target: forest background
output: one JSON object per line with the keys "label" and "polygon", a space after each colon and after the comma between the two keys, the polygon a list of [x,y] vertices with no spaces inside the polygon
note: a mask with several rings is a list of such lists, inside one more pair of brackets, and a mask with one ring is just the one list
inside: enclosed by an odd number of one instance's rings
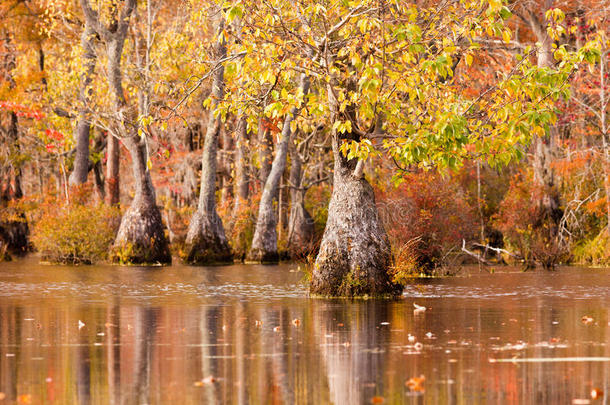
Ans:
{"label": "forest background", "polygon": [[[512,262],[553,268],[558,262],[610,266],[610,184],[609,117],[610,4],[605,0],[431,1],[289,1],[237,2],[138,0],[4,0],[0,5],[0,243],[4,259],[32,250],[39,251],[45,261],[72,263],[111,261],[123,263],[168,263],[173,255],[188,263],[269,262],[292,258],[312,261],[328,252],[333,227],[337,236],[347,232],[342,215],[352,214],[371,227],[354,228],[348,242],[362,233],[383,234],[375,225],[378,218],[389,237],[392,255],[372,253],[398,284],[413,274],[435,274],[474,259],[483,263]],[[343,175],[346,170],[361,183],[353,201],[337,197],[329,212],[330,197],[352,181]],[[374,210],[359,212],[358,204],[368,209],[368,184],[372,184]]]}

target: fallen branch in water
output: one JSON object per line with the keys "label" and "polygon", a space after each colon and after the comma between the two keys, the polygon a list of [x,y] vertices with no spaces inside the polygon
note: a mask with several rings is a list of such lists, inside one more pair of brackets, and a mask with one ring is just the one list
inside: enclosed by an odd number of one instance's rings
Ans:
{"label": "fallen branch in water", "polygon": [[466,246],[466,242],[463,238],[463,242],[461,250],[465,253],[473,257],[479,261],[481,263],[490,266],[493,265],[483,257],[480,255],[467,249]]}
{"label": "fallen branch in water", "polygon": [[514,258],[519,260],[523,260],[523,258],[522,257],[518,255],[501,248],[497,248],[493,247],[488,244],[484,245],[479,243],[473,243],[473,246],[478,247],[479,247],[485,250],[485,253],[487,250],[491,250],[497,253],[503,253],[508,255]]}

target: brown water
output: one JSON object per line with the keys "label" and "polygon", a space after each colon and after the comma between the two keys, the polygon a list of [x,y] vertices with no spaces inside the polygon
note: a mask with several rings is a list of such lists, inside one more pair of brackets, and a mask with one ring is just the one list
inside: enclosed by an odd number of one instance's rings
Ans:
{"label": "brown water", "polygon": [[[0,404],[12,403],[51,404],[266,404],[270,403],[337,404],[380,403],[407,404],[572,404],[575,399],[607,404],[610,379],[610,270],[567,268],[555,273],[500,272],[418,282],[406,289],[403,299],[392,301],[374,300],[362,301],[309,299],[295,265],[261,266],[134,268],[103,266],[79,267],[39,266],[34,258],[0,265],[0,399]],[[590,398],[592,388],[603,391],[595,401]],[[427,310],[415,314],[413,304],[427,306]]]}

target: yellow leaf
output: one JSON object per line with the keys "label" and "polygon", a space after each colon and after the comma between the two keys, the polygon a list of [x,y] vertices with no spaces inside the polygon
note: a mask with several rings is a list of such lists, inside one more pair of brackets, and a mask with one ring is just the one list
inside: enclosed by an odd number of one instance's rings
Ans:
{"label": "yellow leaf", "polygon": [[504,31],[503,29],[502,36],[503,40],[507,43],[509,43],[511,39],[511,34],[510,30],[506,29]]}
{"label": "yellow leaf", "polygon": [[466,64],[469,66],[471,66],[473,62],[473,58],[472,54],[466,54],[465,59],[466,57]]}

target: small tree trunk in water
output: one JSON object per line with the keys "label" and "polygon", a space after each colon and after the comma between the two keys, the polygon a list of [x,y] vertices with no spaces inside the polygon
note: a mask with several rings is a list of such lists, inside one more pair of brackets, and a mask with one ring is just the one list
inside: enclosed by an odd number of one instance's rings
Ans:
{"label": "small tree trunk in water", "polygon": [[[373,188],[364,177],[362,173],[363,162],[354,159],[348,160],[339,149],[344,140],[360,140],[358,135],[348,132],[340,134],[333,130],[332,142],[334,162],[334,171],[333,190],[329,206],[328,217],[319,253],[314,266],[310,288],[312,294],[327,296],[393,296],[401,293],[401,287],[393,282],[388,270],[392,264],[392,255],[389,240],[378,214]],[[328,93],[332,113],[339,111],[339,104],[333,94],[330,83]],[[354,116],[353,106],[349,106],[345,113]]]}
{"label": "small tree trunk in water", "polygon": [[[267,177],[261,198],[255,231],[251,249],[247,256],[247,261],[271,263],[279,261],[277,242],[277,217],[275,208],[273,202],[278,198],[280,182],[286,165],[288,148],[292,133],[290,124],[301,109],[294,106],[286,117],[283,125],[281,141],[278,143],[276,153],[269,176]],[[300,88],[305,95],[308,92],[309,86],[309,77],[302,75],[301,79]]]}
{"label": "small tree trunk in water", "polygon": [[[212,87],[212,95],[213,99],[210,107],[208,123],[202,157],[202,167],[200,196],[197,210],[191,219],[188,229],[184,253],[184,260],[191,264],[211,264],[232,262],[232,253],[228,244],[222,222],[216,210],[216,174],[218,139],[222,122],[220,116],[215,117],[214,113],[219,102],[224,96],[224,68],[221,64],[215,72]],[[215,53],[218,60],[223,59],[226,55],[226,44],[219,38],[215,45]],[[224,28],[224,20],[219,16],[216,31],[219,36]]]}
{"label": "small tree trunk in water", "polygon": [[291,150],[290,184],[291,188],[290,197],[290,216],[288,222],[288,249],[291,257],[295,258],[302,257],[309,253],[314,234],[314,226],[312,217],[305,208],[304,203],[305,191],[302,187],[302,162],[294,144]]}
{"label": "small tree trunk in water", "polygon": [[145,140],[137,136],[123,137],[123,142],[129,151],[132,158],[132,166],[136,190],[134,199],[122,218],[113,249],[115,253],[113,260],[134,264],[171,263],[171,255],[165,235],[161,214],[156,204],[155,192],[147,165],[147,154]]}
{"label": "small tree trunk in water", "polygon": [[233,217],[235,217],[239,212],[243,204],[245,204],[249,196],[249,187],[247,153],[248,141],[247,122],[245,116],[240,116],[238,119],[236,131],[235,160],[235,188],[234,195],[235,195],[233,211]]}
{"label": "small tree trunk in water", "polygon": [[86,22],[84,31],[82,35],[81,43],[84,51],[85,65],[85,72],[82,78],[81,90],[79,95],[81,103],[76,131],[76,152],[73,171],[70,175],[69,180],[70,185],[77,185],[84,184],[87,180],[89,168],[89,141],[91,122],[87,115],[87,103],[91,93],[89,87],[91,83],[96,61],[96,57],[93,45],[93,36],[95,33],[91,24]]}

